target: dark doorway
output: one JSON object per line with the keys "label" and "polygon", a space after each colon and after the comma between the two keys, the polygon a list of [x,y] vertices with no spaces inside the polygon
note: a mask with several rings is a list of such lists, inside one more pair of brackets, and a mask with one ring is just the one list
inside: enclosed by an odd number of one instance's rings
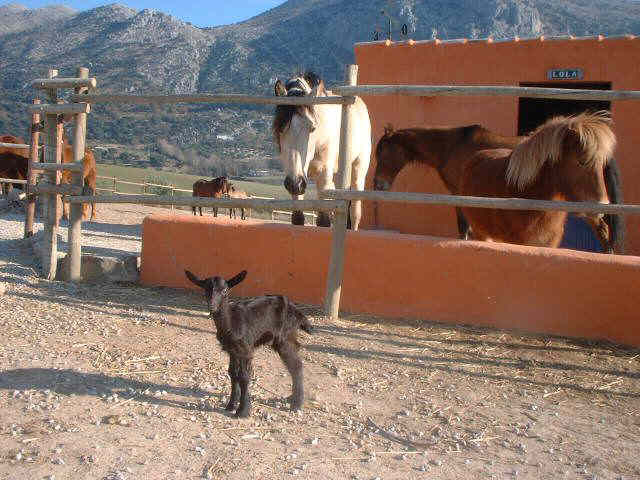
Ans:
{"label": "dark doorway", "polygon": [[[551,118],[560,115],[571,115],[589,111],[610,110],[611,106],[610,102],[603,101],[564,100],[548,99],[519,98],[518,135],[526,135]],[[564,236],[560,246],[566,248],[585,251],[602,252],[600,244],[590,227],[584,220],[570,213],[565,224]],[[549,82],[547,83],[520,83],[523,87],[536,87],[578,89],[611,90],[611,82],[588,83],[584,82]]]}
{"label": "dark doorway", "polygon": [[[560,115],[571,115],[589,111],[610,110],[611,106],[610,102],[606,101],[560,100],[553,99],[519,98],[518,135],[526,135],[552,117]],[[563,83],[521,83],[521,86],[526,87],[561,88],[572,89],[611,90],[611,82],[585,83],[561,82]]]}

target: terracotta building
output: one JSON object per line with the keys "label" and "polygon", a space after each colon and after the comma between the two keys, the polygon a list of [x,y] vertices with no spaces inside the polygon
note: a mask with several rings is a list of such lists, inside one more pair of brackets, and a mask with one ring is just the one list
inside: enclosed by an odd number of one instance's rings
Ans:
{"label": "terracotta building", "polygon": [[[640,57],[640,38],[627,36],[612,38],[544,38],[502,41],[482,40],[379,42],[357,44],[355,48],[356,62],[359,66],[358,84],[477,85],[497,85],[616,90],[640,90],[640,64],[634,60]],[[621,171],[624,203],[640,204],[640,163],[636,158],[640,141],[636,135],[640,114],[640,101],[587,101],[532,99],[513,97],[448,96],[438,97],[369,96],[364,98],[370,111],[375,145],[382,134],[385,125],[391,123],[395,129],[418,126],[455,126],[479,124],[504,135],[515,135],[528,133],[551,116],[588,110],[611,109],[618,142],[616,158]],[[363,227],[368,228],[383,228],[402,232],[456,237],[457,231],[453,208],[394,204],[365,205]],[[395,191],[448,193],[433,170],[426,167],[411,164],[402,170],[391,188]],[[626,216],[625,250],[627,254],[640,255],[640,216]],[[376,158],[372,158],[366,188],[371,190]]]}

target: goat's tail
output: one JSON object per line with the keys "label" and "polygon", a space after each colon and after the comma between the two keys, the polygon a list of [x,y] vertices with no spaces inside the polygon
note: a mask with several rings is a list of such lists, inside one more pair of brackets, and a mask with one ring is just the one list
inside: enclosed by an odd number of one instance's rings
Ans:
{"label": "goat's tail", "polygon": [[309,334],[311,334],[314,332],[314,328],[305,314],[300,311],[295,305],[289,303],[289,307],[290,311],[295,317],[298,323],[298,328],[299,328]]}

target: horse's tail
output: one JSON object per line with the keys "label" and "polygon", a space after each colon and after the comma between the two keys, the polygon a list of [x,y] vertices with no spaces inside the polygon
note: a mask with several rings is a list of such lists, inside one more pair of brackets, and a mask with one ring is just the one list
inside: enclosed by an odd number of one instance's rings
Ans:
{"label": "horse's tail", "polygon": [[[617,163],[614,158],[610,158],[604,169],[604,175],[608,197],[611,204],[619,204],[623,203],[623,198],[620,171]],[[623,215],[605,214],[604,219],[609,228],[610,241],[615,253],[622,254],[624,249],[625,220]]]}

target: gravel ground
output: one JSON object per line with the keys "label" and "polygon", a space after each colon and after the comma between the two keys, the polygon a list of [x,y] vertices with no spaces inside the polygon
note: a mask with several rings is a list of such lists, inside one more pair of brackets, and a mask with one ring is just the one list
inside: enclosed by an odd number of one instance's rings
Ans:
{"label": "gravel ground", "polygon": [[[198,478],[263,479],[447,479],[451,478],[640,479],[640,351],[613,345],[419,321],[349,315],[332,322],[313,307],[301,306],[318,330],[313,336],[302,335],[307,400],[302,413],[290,414],[286,400],[291,382],[276,355],[262,348],[256,356],[252,390],[255,402],[251,418],[237,421],[222,410],[228,395],[227,358],[216,343],[202,297],[192,291],[113,285],[77,285],[41,280],[27,240],[22,239],[22,213],[0,211],[0,479],[194,479]],[[86,251],[116,254],[140,251],[140,220],[155,208],[101,207],[98,222],[85,224]]]}

